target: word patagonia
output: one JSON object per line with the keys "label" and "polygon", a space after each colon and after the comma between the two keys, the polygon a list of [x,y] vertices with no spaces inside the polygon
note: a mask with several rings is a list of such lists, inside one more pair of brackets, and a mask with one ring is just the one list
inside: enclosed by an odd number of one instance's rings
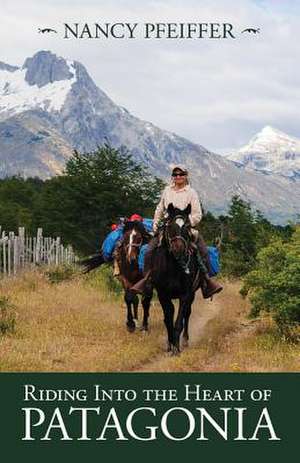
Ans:
{"label": "word patagonia", "polygon": [[225,39],[229,38],[234,39],[233,29],[233,25],[229,23],[220,23],[216,22],[212,23],[201,22],[181,23],[166,23],[162,22],[156,23],[146,23],[142,24],[136,23],[128,23],[119,22],[115,23],[95,23],[91,24],[87,23],[64,23],[64,39],[76,38],[77,39],[134,39],[138,37],[146,39],[201,39],[205,38],[212,39]]}
{"label": "word patagonia", "polygon": [[[99,407],[70,407],[62,410],[58,407],[46,414],[42,408],[26,407],[22,409],[25,419],[23,441],[30,441],[40,440],[45,441],[55,440],[68,441],[74,440],[83,441],[93,440],[98,441],[114,440],[125,441],[132,439],[140,441],[151,441],[162,438],[174,441],[182,441],[192,438],[198,441],[205,441],[220,438],[224,440],[243,441],[258,441],[262,439],[273,441],[282,440],[276,434],[267,406],[257,412],[240,407],[225,407],[214,410],[215,417],[203,407],[196,408],[192,411],[184,407],[174,407],[160,413],[154,407],[141,407],[130,410],[126,417],[121,411],[119,416],[115,407],[107,409]],[[147,425],[141,425],[142,418]],[[254,421],[252,415],[256,416]]]}

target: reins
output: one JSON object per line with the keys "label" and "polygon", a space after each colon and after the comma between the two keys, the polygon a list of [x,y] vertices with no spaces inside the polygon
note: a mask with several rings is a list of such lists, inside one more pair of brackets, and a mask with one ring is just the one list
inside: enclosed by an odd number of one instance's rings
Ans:
{"label": "reins", "polygon": [[[184,268],[184,270],[188,273],[187,271],[189,266],[191,257],[191,253],[189,251],[189,244],[187,240],[181,235],[177,235],[171,238],[169,235],[167,227],[167,222],[165,225],[165,234],[166,240],[168,244],[169,251],[172,252],[171,248],[171,244],[175,241],[177,240],[181,240],[183,242],[185,250],[184,254],[185,262],[181,262],[181,264]],[[180,216],[176,216],[173,220],[175,221],[178,218],[182,218],[184,221],[184,217]]]}

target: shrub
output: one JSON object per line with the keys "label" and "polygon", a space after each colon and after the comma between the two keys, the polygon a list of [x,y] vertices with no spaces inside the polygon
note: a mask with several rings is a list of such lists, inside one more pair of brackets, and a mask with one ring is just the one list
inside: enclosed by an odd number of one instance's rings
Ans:
{"label": "shrub", "polygon": [[16,316],[15,307],[10,302],[8,298],[6,297],[0,297],[0,335],[3,335],[9,333],[13,333],[15,330]]}
{"label": "shrub", "polygon": [[269,312],[272,316],[283,334],[288,337],[299,337],[300,319],[300,255],[299,251],[300,247],[300,229],[298,226],[290,242],[286,243],[279,239],[275,240],[268,246],[259,252],[257,258],[258,263],[255,269],[246,275],[241,292],[243,296],[249,295],[252,306],[251,315],[258,316],[261,311]]}
{"label": "shrub", "polygon": [[101,266],[98,270],[89,274],[89,279],[92,284],[102,288],[103,290],[113,294],[118,295],[122,294],[123,290],[122,286],[119,280],[113,276],[113,270],[111,265],[107,264]]}
{"label": "shrub", "polygon": [[60,265],[55,267],[54,267],[45,272],[45,274],[50,283],[55,284],[65,281],[73,279],[77,274],[78,273],[77,269],[73,266],[67,265]]}

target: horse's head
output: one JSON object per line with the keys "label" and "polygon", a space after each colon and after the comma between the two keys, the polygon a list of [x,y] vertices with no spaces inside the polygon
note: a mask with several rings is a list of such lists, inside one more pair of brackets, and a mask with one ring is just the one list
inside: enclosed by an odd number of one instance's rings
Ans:
{"label": "horse's head", "polygon": [[191,206],[190,204],[183,210],[174,207],[173,203],[169,203],[167,210],[168,214],[165,227],[165,235],[169,249],[176,259],[177,258],[186,254],[189,248],[190,238],[190,228],[191,226],[189,216],[191,212]]}
{"label": "horse's head", "polygon": [[144,228],[142,224],[138,222],[127,222],[124,227],[123,241],[126,259],[129,264],[131,264],[137,261],[140,248],[143,243],[144,232]]}

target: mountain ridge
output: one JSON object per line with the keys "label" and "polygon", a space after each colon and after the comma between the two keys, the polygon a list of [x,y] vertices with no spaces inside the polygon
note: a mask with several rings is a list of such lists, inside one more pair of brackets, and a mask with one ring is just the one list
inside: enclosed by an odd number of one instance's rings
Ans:
{"label": "mountain ridge", "polygon": [[22,67],[11,66],[10,70],[0,68],[0,176],[11,175],[18,168],[18,172],[26,176],[35,175],[46,178],[62,171],[66,161],[72,154],[73,149],[88,152],[100,145],[108,142],[115,147],[125,146],[137,161],[146,164],[153,173],[165,179],[169,177],[170,166],[175,163],[185,163],[191,173],[192,183],[199,193],[205,208],[217,213],[225,212],[233,194],[239,194],[245,199],[249,200],[271,220],[281,223],[296,216],[299,211],[300,188],[295,190],[290,180],[277,175],[264,174],[248,170],[223,157],[211,152],[203,147],[171,132],[163,130],[151,123],[137,118],[124,108],[116,104],[95,84],[82,64],[59,57],[48,51],[40,51],[30,58],[26,58]]}

